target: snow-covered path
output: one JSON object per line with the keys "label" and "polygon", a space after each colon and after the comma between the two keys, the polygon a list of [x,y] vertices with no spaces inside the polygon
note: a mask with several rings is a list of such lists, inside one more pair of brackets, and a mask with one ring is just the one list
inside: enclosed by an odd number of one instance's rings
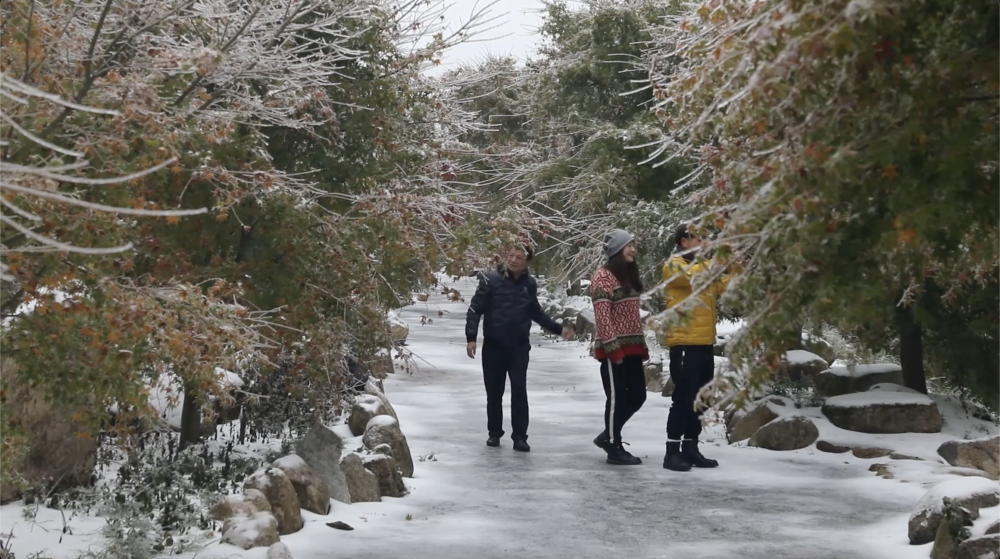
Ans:
{"label": "snow-covered path", "polygon": [[[433,453],[436,461],[417,462],[415,478],[406,481],[412,492],[402,499],[335,507],[329,517],[308,516],[306,530],[283,538],[296,559],[316,559],[332,557],[434,559],[529,557],[580,558],[632,557],[637,558],[900,559],[905,551],[905,517],[924,491],[921,487],[878,478],[861,463],[809,450],[783,453],[726,447],[720,428],[705,434],[712,444],[704,453],[721,461],[720,469],[679,474],[661,468],[668,399],[649,392],[646,405],[624,429],[631,451],[645,460],[639,467],[611,467],[591,441],[602,428],[603,395],[596,362],[587,356],[585,345],[536,337],[529,370],[530,454],[514,453],[508,435],[500,448],[486,448],[485,399],[480,361],[465,356],[463,329],[466,303],[449,303],[436,294],[429,301],[404,309],[399,315],[410,324],[409,347],[419,359],[412,375],[398,373],[384,383],[415,458]],[[357,528],[350,532],[332,531],[321,523],[340,519]],[[454,286],[471,296],[474,284],[462,280]],[[509,432],[509,388],[504,428]],[[435,322],[421,327],[420,315]]]}

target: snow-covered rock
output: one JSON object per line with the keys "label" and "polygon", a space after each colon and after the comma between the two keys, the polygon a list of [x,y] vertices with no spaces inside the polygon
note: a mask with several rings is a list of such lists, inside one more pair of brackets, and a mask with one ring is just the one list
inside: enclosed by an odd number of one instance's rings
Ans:
{"label": "snow-covered rock", "polygon": [[340,436],[331,430],[321,425],[315,425],[303,439],[296,443],[294,452],[313,468],[326,484],[331,498],[340,502],[350,504],[351,500],[347,482],[343,472],[340,467],[341,456],[343,451],[343,441]]}
{"label": "snow-covered rock", "polygon": [[961,543],[958,548],[958,552],[954,559],[996,559],[1000,558],[1000,536],[996,535],[986,535],[969,539]]}
{"label": "snow-covered rock", "polygon": [[351,433],[355,436],[359,436],[363,435],[368,424],[371,419],[378,415],[388,415],[384,407],[381,399],[376,396],[367,394],[357,396],[352,407],[348,422]]}
{"label": "snow-covered rock", "polygon": [[391,454],[404,477],[412,477],[414,472],[414,465],[411,453],[405,437],[402,432],[396,419],[387,415],[378,415],[370,420],[364,432],[363,441],[366,447],[373,450],[380,445],[388,445],[391,449]]}
{"label": "snow-covered rock", "polygon": [[894,364],[875,364],[873,365],[859,365],[855,367],[835,367],[818,373],[813,379],[814,389],[817,396],[824,397],[833,397],[848,394],[867,391],[873,386],[880,383],[890,383],[898,385],[903,383],[901,367]]}
{"label": "snow-covered rock", "polygon": [[257,512],[250,516],[238,516],[229,520],[223,525],[221,542],[239,547],[246,550],[256,547],[271,546],[279,541],[278,520],[269,512]]}
{"label": "snow-covered rock", "polygon": [[256,489],[265,495],[271,507],[271,513],[277,521],[278,535],[284,535],[294,533],[301,529],[303,524],[299,502],[295,489],[282,469],[272,467],[260,470],[248,478],[244,484],[244,489]]}
{"label": "snow-covered rock", "polygon": [[291,483],[297,496],[300,507],[316,514],[325,515],[330,511],[330,492],[325,482],[313,468],[298,455],[292,454],[276,459],[271,465],[283,471]]}
{"label": "snow-covered rock", "polygon": [[404,321],[393,311],[389,311],[387,314],[387,320],[389,324],[392,338],[395,343],[401,345],[405,344],[409,334],[409,325]]}
{"label": "snow-covered rock", "polygon": [[253,503],[248,501],[241,495],[229,495],[209,509],[209,518],[218,522],[225,522],[238,516],[249,517],[259,512],[270,512],[269,503],[266,510],[262,510]]}
{"label": "snow-covered rock", "polygon": [[349,453],[343,457],[340,465],[346,479],[352,502],[376,502],[380,501],[379,478],[365,467],[361,457],[354,453]]}
{"label": "snow-covered rock", "polygon": [[383,454],[373,454],[364,458],[364,467],[374,473],[378,480],[379,486],[379,492],[381,496],[396,497],[403,497],[406,493],[406,488],[401,474],[395,460],[391,456]]}
{"label": "snow-covered rock", "polygon": [[242,500],[254,506],[258,512],[271,512],[271,508],[266,496],[258,490],[254,489],[245,489],[242,494]]}
{"label": "snow-covered rock", "polygon": [[392,417],[398,421],[398,416],[388,398],[386,397],[382,383],[376,379],[369,379],[364,390],[366,394],[374,396],[380,399],[384,410],[382,413]]}
{"label": "snow-covered rock", "polygon": [[787,352],[777,373],[777,377],[786,379],[795,382],[810,382],[814,376],[829,368],[829,364],[821,357],[808,351],[802,350],[792,350]]}
{"label": "snow-covered rock", "polygon": [[822,413],[836,426],[846,430],[865,433],[893,434],[898,433],[940,433],[943,423],[942,417],[933,400],[924,394],[880,389],[862,393],[844,395],[828,398],[822,408]]}
{"label": "snow-covered rock", "polygon": [[669,375],[664,374],[662,362],[649,362],[644,367],[644,371],[646,383],[646,387],[648,391],[662,393],[669,379]]}
{"label": "snow-covered rock", "polygon": [[747,410],[743,413],[733,416],[733,424],[730,429],[727,429],[728,440],[730,444],[750,439],[761,427],[778,418],[778,414],[773,411],[766,402],[754,403],[751,409]]}
{"label": "snow-covered rock", "polygon": [[819,438],[819,431],[815,424],[808,418],[801,416],[789,415],[771,421],[760,428],[750,437],[749,445],[755,447],[778,451],[787,451],[805,448],[813,444]]}
{"label": "snow-covered rock", "polygon": [[287,545],[281,542],[279,542],[270,546],[267,552],[266,559],[293,559],[291,552]]}
{"label": "snow-covered rock", "polygon": [[918,504],[908,523],[910,544],[921,545],[933,542],[943,515],[945,504],[944,499],[948,498],[971,513],[973,519],[978,518],[982,508],[997,506],[1000,502],[1000,484],[984,477],[972,476],[946,481],[937,485],[928,491]]}
{"label": "snow-covered rock", "polygon": [[982,438],[969,441],[950,441],[943,444],[938,448],[937,453],[949,463],[954,466],[982,470],[994,479],[1000,479],[1000,436]]}

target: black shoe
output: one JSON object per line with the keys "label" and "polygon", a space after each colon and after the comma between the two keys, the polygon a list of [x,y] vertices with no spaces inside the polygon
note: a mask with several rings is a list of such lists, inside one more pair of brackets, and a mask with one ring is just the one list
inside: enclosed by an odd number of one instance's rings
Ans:
{"label": "black shoe", "polygon": [[639,465],[643,462],[638,457],[634,456],[624,449],[622,445],[628,443],[622,443],[620,442],[616,444],[609,443],[610,449],[608,452],[607,463],[615,465]]}
{"label": "black shoe", "polygon": [[605,431],[600,434],[593,441],[594,445],[603,450],[607,453],[611,453],[612,447],[609,434]]}
{"label": "black shoe", "polygon": [[719,466],[719,462],[715,460],[704,457],[698,449],[698,440],[682,442],[682,457],[695,468],[714,468]]}
{"label": "black shoe", "polygon": [[513,450],[521,452],[530,452],[530,447],[527,442],[523,439],[515,439],[513,442]]}
{"label": "black shoe", "polygon": [[499,438],[494,436],[490,436],[487,440],[486,445],[490,447],[498,447],[500,446],[500,442]]}
{"label": "black shoe", "polygon": [[692,466],[681,452],[680,447],[680,443],[672,442],[668,442],[666,446],[666,455],[663,462],[663,468],[680,472],[685,472],[690,470]]}

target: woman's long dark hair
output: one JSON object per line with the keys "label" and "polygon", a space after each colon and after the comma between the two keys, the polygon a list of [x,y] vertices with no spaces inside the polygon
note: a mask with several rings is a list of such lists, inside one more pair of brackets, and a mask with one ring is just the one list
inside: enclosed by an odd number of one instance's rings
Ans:
{"label": "woman's long dark hair", "polygon": [[610,259],[605,266],[614,276],[623,287],[634,291],[641,294],[644,290],[644,286],[641,280],[639,268],[637,262],[627,262],[622,251],[620,251]]}

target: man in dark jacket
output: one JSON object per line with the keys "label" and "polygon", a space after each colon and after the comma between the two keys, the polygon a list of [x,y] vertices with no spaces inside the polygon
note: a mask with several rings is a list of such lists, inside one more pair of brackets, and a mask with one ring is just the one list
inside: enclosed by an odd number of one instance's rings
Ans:
{"label": "man in dark jacket", "polygon": [[497,447],[504,433],[502,401],[507,377],[510,377],[512,395],[511,414],[513,449],[526,452],[531,449],[526,441],[529,414],[526,387],[526,377],[530,347],[529,333],[533,320],[545,329],[568,340],[574,339],[572,330],[563,327],[543,312],[537,298],[537,283],[526,270],[533,255],[531,250],[514,248],[509,251],[506,265],[481,276],[479,285],[468,309],[466,331],[468,357],[475,359],[480,318],[484,317],[484,340],[482,360],[487,399],[488,432],[487,446]]}

